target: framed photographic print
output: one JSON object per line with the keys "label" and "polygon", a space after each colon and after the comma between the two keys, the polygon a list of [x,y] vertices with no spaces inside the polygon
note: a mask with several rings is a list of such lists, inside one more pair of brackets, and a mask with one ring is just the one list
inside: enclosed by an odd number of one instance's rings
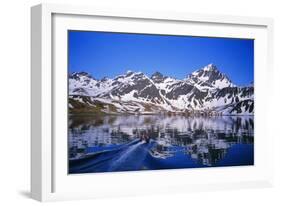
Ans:
{"label": "framed photographic print", "polygon": [[[148,170],[226,166],[254,165],[254,54],[254,40],[233,38],[182,36],[143,34],[138,34],[92,31],[79,31],[69,30],[68,35],[68,123],[68,151],[69,165],[68,170],[70,174],[83,173]],[[212,60],[222,66],[221,70],[214,64],[206,64]],[[140,71],[127,70],[126,68],[141,68]]]}
{"label": "framed photographic print", "polygon": [[270,78],[273,74],[272,61],[272,19],[262,18],[201,15],[177,13],[153,13],[141,11],[126,11],[45,4],[32,7],[32,176],[31,189],[32,197],[40,201],[89,198],[126,195],[189,191],[266,186],[272,185],[272,145],[273,135],[268,122],[267,110],[273,97],[270,92],[272,85]]}

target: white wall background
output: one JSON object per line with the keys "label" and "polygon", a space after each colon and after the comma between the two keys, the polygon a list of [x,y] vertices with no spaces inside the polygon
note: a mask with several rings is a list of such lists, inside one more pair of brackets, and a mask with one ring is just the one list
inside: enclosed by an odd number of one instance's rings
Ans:
{"label": "white wall background", "polygon": [[[0,138],[0,199],[1,205],[35,205],[39,203],[29,198],[29,181],[30,163],[29,159],[30,139],[30,67],[30,6],[46,1],[26,0],[7,0],[1,1],[0,14],[0,23],[1,27],[0,38],[0,112],[1,125]],[[109,7],[161,11],[172,11],[213,14],[224,14],[250,16],[272,17],[275,21],[275,51],[274,55],[275,61],[275,75],[271,80],[275,81],[276,89],[276,108],[272,108],[272,121],[276,123],[280,122],[280,98],[281,94],[280,90],[281,74],[280,70],[281,66],[281,15],[279,1],[269,0],[228,0],[230,1],[222,0],[167,0],[104,0],[100,1],[96,0],[63,0],[51,1],[47,2],[103,6]],[[240,205],[280,205],[281,201],[281,189],[280,178],[281,170],[280,166],[281,136],[279,131],[276,131],[275,152],[275,159],[276,165],[275,169],[276,181],[276,187],[269,189],[252,189],[233,191],[220,191],[172,195],[164,195],[121,198],[93,200],[89,200],[69,202],[47,203],[48,204],[75,205],[79,204],[88,205],[193,205]]]}

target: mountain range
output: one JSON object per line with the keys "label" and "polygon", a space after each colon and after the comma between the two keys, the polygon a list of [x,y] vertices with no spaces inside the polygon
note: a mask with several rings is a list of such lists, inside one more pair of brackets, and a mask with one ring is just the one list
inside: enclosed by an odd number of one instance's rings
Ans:
{"label": "mountain range", "polygon": [[155,72],[150,77],[141,72],[137,72],[129,71],[125,74],[110,78],[96,79],[86,72],[75,72],[69,75],[69,112],[72,113],[122,114],[126,113],[131,114],[174,113],[181,113],[191,115],[254,115],[254,87],[252,83],[247,86],[238,86],[234,84],[228,76],[223,73],[213,64],[208,65],[195,71],[188,75],[183,79],[178,79],[163,75],[159,72]]}

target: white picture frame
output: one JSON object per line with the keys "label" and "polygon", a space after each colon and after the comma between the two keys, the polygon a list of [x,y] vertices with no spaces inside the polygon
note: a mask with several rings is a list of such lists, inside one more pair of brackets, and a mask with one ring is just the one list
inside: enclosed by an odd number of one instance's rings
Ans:
{"label": "white picture frame", "polygon": [[[202,191],[217,189],[230,189],[254,187],[267,187],[273,185],[273,144],[274,134],[270,129],[267,111],[274,96],[269,88],[274,87],[270,78],[274,75],[273,64],[273,20],[268,18],[246,17],[165,12],[165,13],[142,11],[104,9],[78,6],[47,4],[41,4],[31,8],[31,76],[32,81],[31,90],[32,97],[31,102],[32,113],[31,118],[32,127],[31,132],[31,197],[40,201],[46,201],[76,199],[159,193]],[[195,169],[186,169],[139,172],[127,172],[107,174],[68,175],[66,170],[67,145],[65,128],[67,115],[65,107],[67,83],[67,79],[65,75],[67,52],[65,31],[73,28],[83,30],[130,31],[138,33],[156,33],[161,34],[173,29],[172,33],[203,36],[214,36],[243,38],[244,37],[255,38],[255,99],[255,165],[250,167],[231,167]],[[160,25],[154,28],[155,24]]]}

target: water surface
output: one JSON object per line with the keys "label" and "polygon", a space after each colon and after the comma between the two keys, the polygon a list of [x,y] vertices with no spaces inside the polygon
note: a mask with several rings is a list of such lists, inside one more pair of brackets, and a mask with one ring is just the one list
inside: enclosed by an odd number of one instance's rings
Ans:
{"label": "water surface", "polygon": [[[71,115],[69,118],[69,173],[86,173],[101,172],[124,171],[147,170],[165,169],[188,168],[253,165],[254,163],[254,123],[253,116],[229,116],[207,117],[188,117],[180,115],[108,115],[96,117],[96,116]],[[149,138],[146,142],[143,138]]]}

